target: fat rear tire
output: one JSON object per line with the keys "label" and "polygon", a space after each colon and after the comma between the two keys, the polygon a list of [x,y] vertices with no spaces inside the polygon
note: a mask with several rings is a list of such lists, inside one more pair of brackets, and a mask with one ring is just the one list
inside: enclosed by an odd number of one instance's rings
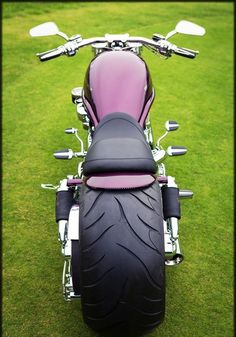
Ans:
{"label": "fat rear tire", "polygon": [[80,221],[79,262],[80,286],[83,316],[85,321],[92,329],[99,330],[121,325],[128,328],[151,329],[161,323],[164,317],[165,307],[165,271],[163,221],[161,195],[158,183],[141,190],[93,190],[86,186],[82,188],[80,200]]}

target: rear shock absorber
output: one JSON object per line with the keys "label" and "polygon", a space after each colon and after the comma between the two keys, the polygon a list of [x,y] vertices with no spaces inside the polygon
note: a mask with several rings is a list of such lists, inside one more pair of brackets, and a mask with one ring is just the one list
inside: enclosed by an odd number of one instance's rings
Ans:
{"label": "rear shock absorber", "polygon": [[181,253],[180,248],[179,242],[178,227],[178,221],[181,217],[181,214],[179,198],[179,190],[176,183],[174,178],[168,175],[168,183],[162,186],[161,191],[162,191],[163,209],[164,222],[165,244],[165,254],[166,262],[165,260],[166,265],[174,265],[178,264],[182,262],[184,257]]}
{"label": "rear shock absorber", "polygon": [[68,188],[67,183],[67,179],[63,179],[60,183],[60,185],[56,193],[56,201],[55,210],[56,222],[58,223],[59,229],[59,241],[63,244],[61,245],[65,246],[67,233],[67,224],[69,217],[70,210],[72,206],[74,203],[73,194],[73,190]]}

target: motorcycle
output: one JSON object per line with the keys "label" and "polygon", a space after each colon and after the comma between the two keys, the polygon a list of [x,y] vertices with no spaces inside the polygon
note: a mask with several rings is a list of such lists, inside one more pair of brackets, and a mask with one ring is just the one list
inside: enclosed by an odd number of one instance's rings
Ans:
{"label": "motorcycle", "polygon": [[188,150],[182,146],[170,146],[165,150],[160,143],[168,133],[178,129],[179,125],[176,121],[168,120],[165,124],[165,133],[154,144],[149,112],[155,95],[149,70],[141,55],[143,46],[166,59],[173,55],[177,55],[192,59],[196,57],[199,51],[179,47],[169,42],[169,38],[178,33],[203,36],[205,32],[205,28],[182,19],[168,35],[153,34],[152,38],[135,37],[124,34],[117,35],[107,34],[103,37],[97,37],[84,39],[79,35],[68,36],[59,30],[55,23],[47,22],[30,29],[30,36],[41,36],[58,35],[67,40],[65,44],[37,55],[42,62],[64,55],[71,57],[75,55],[80,48],[91,45],[94,56],[87,69],[83,87],[77,87],[72,90],[72,101],[75,105],[77,116],[88,133],[86,150],[77,128],[67,128],[64,133],[73,135],[79,140],[80,150],[65,149],[54,152],[55,159],[82,158],[74,175],[69,175],[56,186],[49,184],[41,184],[43,188],[56,190],[56,219],[59,229],[58,238],[62,246],[62,253],[65,259],[64,264],[62,282],[64,298],[68,301],[81,299],[83,316],[86,323],[94,329],[98,330],[119,325],[152,329],[163,321],[165,313],[165,266],[175,266],[183,261],[179,240],[178,225],[181,215],[179,198],[192,198],[193,191],[179,189],[173,177],[166,174],[164,159],[168,156],[183,156]]}

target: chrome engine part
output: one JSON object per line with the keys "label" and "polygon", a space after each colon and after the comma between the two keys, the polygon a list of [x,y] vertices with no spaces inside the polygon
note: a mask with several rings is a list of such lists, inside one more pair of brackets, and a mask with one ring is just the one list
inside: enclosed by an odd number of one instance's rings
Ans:
{"label": "chrome engine part", "polygon": [[68,221],[62,220],[58,221],[59,229],[59,240],[62,246],[61,252],[65,259],[64,262],[63,272],[62,279],[62,284],[63,294],[66,301],[69,301],[80,298],[80,295],[75,294],[73,286],[72,273],[71,267],[72,247],[72,240],[79,240],[79,205],[75,204],[77,205],[73,205],[70,212]]}
{"label": "chrome engine part", "polygon": [[84,105],[83,102],[82,96],[83,88],[81,87],[75,87],[77,88],[73,88],[71,92],[72,96],[72,100],[75,105],[76,103],[76,109],[77,115],[80,121],[82,122],[83,126],[84,129],[87,130],[89,129],[89,121],[90,121]]}

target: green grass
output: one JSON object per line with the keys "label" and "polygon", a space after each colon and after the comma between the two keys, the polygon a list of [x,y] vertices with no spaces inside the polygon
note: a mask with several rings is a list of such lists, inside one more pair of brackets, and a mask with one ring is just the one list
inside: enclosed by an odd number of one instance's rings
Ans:
{"label": "green grass", "polygon": [[76,149],[76,141],[63,133],[65,128],[73,126],[78,127],[82,137],[86,141],[86,134],[76,117],[75,109],[70,100],[70,89],[82,84],[85,71],[91,56],[90,49],[82,49],[75,58],[62,57],[46,63],[39,63],[34,53],[53,48],[62,43],[61,37],[30,38],[28,32],[31,27],[46,21],[55,21],[63,32],[70,34],[80,33],[84,38],[107,33],[125,33],[150,37],[155,33],[168,33],[181,18],[193,21],[205,27],[208,33],[202,38],[182,35],[171,38],[177,45],[199,50],[200,54],[194,61],[175,56],[165,61],[145,50],[143,55],[149,66],[156,91],[156,99],[151,110],[151,115],[155,138],[162,132],[165,120],[172,119],[180,122],[180,130],[172,134],[164,141],[164,145],[186,145],[190,152],[184,157],[167,159],[167,173],[175,176],[180,188],[190,188],[196,193],[193,201],[182,201],[182,219],[180,223],[180,238],[185,260],[179,267],[167,269],[167,288],[166,319],[161,326],[144,336],[149,337],[233,337],[233,152],[233,3],[151,2],[123,3],[96,2],[58,3],[32,2],[28,3],[3,3],[3,233],[3,337],[94,337],[101,336],[88,328],[82,319],[80,302],[68,303],[63,300],[61,293],[61,277],[63,260],[57,240],[57,226],[54,222],[54,192],[40,190],[40,183],[48,182],[57,184],[60,179],[76,172],[76,161],[55,161],[52,154],[57,149],[69,147]]}

